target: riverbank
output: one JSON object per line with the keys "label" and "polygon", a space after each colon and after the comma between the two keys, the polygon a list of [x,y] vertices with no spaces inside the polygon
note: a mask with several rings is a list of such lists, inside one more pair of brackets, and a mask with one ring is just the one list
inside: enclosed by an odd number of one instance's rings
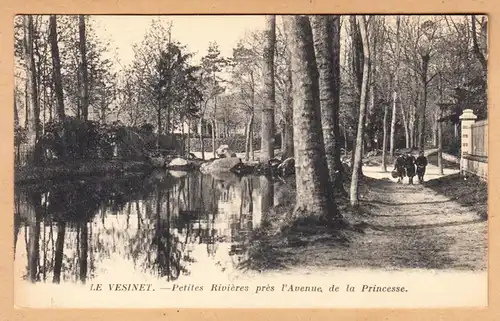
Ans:
{"label": "riverbank", "polygon": [[42,166],[27,166],[20,169],[15,169],[14,174],[14,180],[15,184],[23,184],[47,181],[48,180],[54,180],[69,179],[81,177],[94,176],[132,172],[141,172],[154,169],[149,163],[144,161],[132,161],[110,160],[86,160],[84,161],[73,161],[69,163],[61,163]]}
{"label": "riverbank", "polygon": [[[423,184],[398,184],[390,180],[388,172],[382,173],[379,167],[363,167],[365,175],[360,183],[360,209],[355,212],[350,211],[346,198],[337,200],[339,209],[349,223],[354,228],[336,231],[320,230],[297,233],[281,231],[276,227],[286,222],[286,211],[292,210],[294,204],[288,204],[272,212],[267,222],[249,243],[249,255],[245,268],[264,271],[271,269],[287,270],[301,268],[379,268],[387,270],[416,269],[460,270],[485,271],[487,261],[487,222],[485,214],[487,207],[487,197],[483,186],[472,184],[467,185],[458,181],[454,169],[446,169],[444,177],[439,175],[437,167],[430,165],[428,169],[428,181]],[[478,196],[470,198],[463,193],[468,189],[469,193]],[[294,191],[290,190],[284,198],[291,198]],[[475,205],[462,203],[461,198]]]}

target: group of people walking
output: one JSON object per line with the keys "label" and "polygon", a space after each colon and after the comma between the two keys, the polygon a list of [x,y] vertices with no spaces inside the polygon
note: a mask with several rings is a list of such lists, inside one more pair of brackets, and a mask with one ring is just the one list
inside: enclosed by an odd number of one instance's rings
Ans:
{"label": "group of people walking", "polygon": [[408,176],[409,180],[409,184],[413,184],[413,179],[416,173],[419,183],[423,183],[424,180],[425,170],[428,163],[423,151],[421,151],[416,159],[410,151],[407,155],[403,154],[400,155],[396,158],[394,172],[394,176],[398,178],[398,183],[402,182],[404,177]]}

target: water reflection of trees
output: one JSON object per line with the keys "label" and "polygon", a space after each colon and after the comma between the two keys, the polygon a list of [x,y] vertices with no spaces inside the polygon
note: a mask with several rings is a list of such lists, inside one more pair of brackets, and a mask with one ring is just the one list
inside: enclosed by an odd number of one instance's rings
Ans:
{"label": "water reflection of trees", "polygon": [[[118,257],[129,261],[134,267],[163,279],[176,280],[182,275],[189,275],[190,265],[196,262],[192,249],[202,244],[206,247],[206,255],[215,259],[217,264],[221,264],[217,254],[221,250],[234,259],[233,268],[246,256],[245,243],[253,228],[255,216],[272,205],[273,184],[251,177],[239,178],[232,174],[215,176],[193,173],[183,176],[173,177],[164,171],[156,171],[147,176],[138,176],[119,179],[96,179],[17,187],[15,195],[15,210],[14,231],[15,251],[26,251],[27,260],[25,277],[33,282],[85,282],[99,273],[98,268],[105,268],[105,261]],[[17,247],[22,240],[26,243],[25,249]],[[18,239],[22,233],[24,238]],[[256,207],[256,200],[260,207]]]}

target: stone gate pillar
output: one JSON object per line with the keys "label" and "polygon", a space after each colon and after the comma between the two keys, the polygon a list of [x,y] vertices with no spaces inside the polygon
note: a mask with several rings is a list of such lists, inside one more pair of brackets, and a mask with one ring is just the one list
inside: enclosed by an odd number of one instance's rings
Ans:
{"label": "stone gate pillar", "polygon": [[469,109],[465,109],[462,114],[459,118],[461,121],[461,150],[460,171],[462,174],[467,170],[468,162],[464,157],[465,154],[470,154],[472,151],[472,124],[474,124],[477,117],[473,112],[473,110]]}

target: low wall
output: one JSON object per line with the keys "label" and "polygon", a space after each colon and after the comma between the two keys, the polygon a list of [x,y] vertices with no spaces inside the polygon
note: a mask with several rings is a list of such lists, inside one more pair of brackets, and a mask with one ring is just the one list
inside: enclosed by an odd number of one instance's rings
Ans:
{"label": "low wall", "polygon": [[467,174],[465,173],[473,174],[477,176],[483,180],[487,180],[488,172],[488,158],[483,156],[479,156],[466,154],[461,158],[461,170],[462,174]]}

